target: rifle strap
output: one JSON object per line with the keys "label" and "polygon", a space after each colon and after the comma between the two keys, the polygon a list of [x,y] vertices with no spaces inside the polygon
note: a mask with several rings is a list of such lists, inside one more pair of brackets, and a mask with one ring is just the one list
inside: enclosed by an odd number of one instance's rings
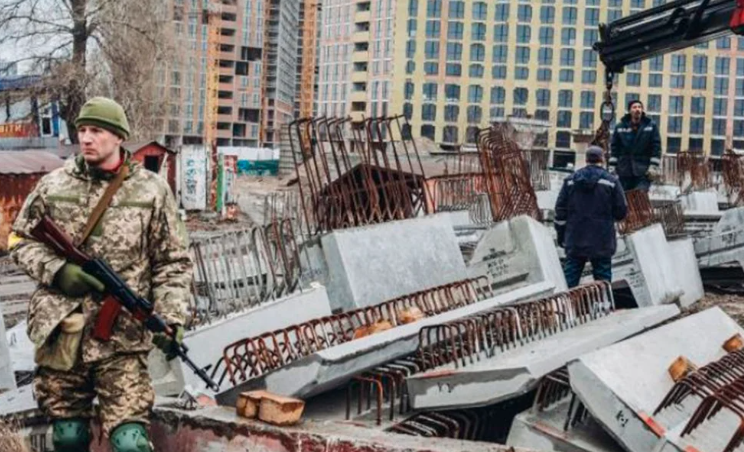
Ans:
{"label": "rifle strap", "polygon": [[124,180],[129,173],[129,166],[125,161],[121,166],[115,178],[109,184],[89,217],[82,235],[75,241],[75,246],[78,247],[84,243],[93,231],[100,219],[108,207],[113,197],[123,183]]}

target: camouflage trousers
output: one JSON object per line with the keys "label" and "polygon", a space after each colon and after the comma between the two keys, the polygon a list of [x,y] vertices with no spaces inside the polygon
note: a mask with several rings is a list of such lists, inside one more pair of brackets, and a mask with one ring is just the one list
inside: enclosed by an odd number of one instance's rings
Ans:
{"label": "camouflage trousers", "polygon": [[93,407],[94,397],[98,397],[97,409],[104,435],[108,436],[115,427],[126,422],[137,422],[149,425],[149,416],[155,397],[148,371],[146,352],[133,354],[118,354],[97,362],[77,365],[70,371],[59,371],[45,367],[38,367],[34,379],[34,390],[36,399],[41,410],[51,419],[85,418],[90,420],[96,413]]}

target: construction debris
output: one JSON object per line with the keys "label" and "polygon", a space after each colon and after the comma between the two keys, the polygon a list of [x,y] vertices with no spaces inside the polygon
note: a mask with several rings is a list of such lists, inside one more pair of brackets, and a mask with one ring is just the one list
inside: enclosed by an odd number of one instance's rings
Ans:
{"label": "construction debris", "polygon": [[257,418],[262,421],[273,425],[284,426],[296,424],[300,420],[305,405],[303,401],[296,399],[279,396],[270,393],[266,391],[251,391],[242,393],[238,396],[238,400],[236,404],[236,413],[240,416],[250,419]]}

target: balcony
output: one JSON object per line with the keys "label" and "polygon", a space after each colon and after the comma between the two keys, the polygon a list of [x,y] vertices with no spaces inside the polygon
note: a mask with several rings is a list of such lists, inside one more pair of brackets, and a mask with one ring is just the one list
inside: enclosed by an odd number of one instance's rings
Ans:
{"label": "balcony", "polygon": [[228,129],[217,129],[216,134],[218,139],[219,138],[232,138],[232,130]]}
{"label": "balcony", "polygon": [[367,11],[357,11],[354,16],[355,23],[356,22],[365,22],[369,23],[371,18],[371,13],[368,9]]}
{"label": "balcony", "polygon": [[351,79],[352,82],[367,82],[368,80],[368,73],[365,71],[354,71],[356,72],[352,72]]}
{"label": "balcony", "polygon": [[233,45],[233,47],[236,43],[236,38],[235,34],[231,35],[220,34],[218,38],[218,42],[221,44],[229,45]]}
{"label": "balcony", "polygon": [[367,92],[365,91],[352,91],[350,97],[350,99],[352,103],[361,102],[366,103],[367,99]]}
{"label": "balcony", "polygon": [[353,38],[353,42],[369,42],[370,40],[370,34],[369,30],[365,30],[367,31],[358,31],[354,33]]}
{"label": "balcony", "polygon": [[232,91],[236,88],[235,87],[233,82],[220,82],[218,86],[218,90],[221,91]]}
{"label": "balcony", "polygon": [[218,114],[217,117],[217,122],[222,123],[230,123],[234,120],[232,114]]}
{"label": "balcony", "polygon": [[361,50],[359,51],[354,51],[352,55],[352,61],[355,62],[365,62],[369,61],[369,51],[367,50]]}
{"label": "balcony", "polygon": [[235,75],[235,71],[234,67],[230,66],[220,66],[218,72],[220,76],[233,76]]}

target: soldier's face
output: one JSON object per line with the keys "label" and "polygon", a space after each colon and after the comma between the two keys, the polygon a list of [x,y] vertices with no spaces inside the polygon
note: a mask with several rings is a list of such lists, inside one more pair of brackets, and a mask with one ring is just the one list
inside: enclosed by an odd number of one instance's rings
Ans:
{"label": "soldier's face", "polygon": [[88,125],[83,125],[78,128],[78,140],[80,144],[81,153],[86,161],[91,166],[106,166],[107,163],[114,161],[118,162],[120,147],[123,140],[118,136],[106,130],[99,127]]}

